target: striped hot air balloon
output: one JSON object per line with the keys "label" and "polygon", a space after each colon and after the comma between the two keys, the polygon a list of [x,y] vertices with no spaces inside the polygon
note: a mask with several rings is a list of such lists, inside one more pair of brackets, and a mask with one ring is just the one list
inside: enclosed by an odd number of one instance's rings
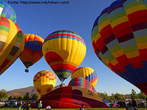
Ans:
{"label": "striped hot air balloon", "polygon": [[143,91],[147,96],[147,0],[117,0],[112,3],[109,7],[105,8],[97,18],[94,23],[92,30],[91,36],[93,48],[96,54],[103,63],[109,68],[121,77],[125,79]]}
{"label": "striped hot air balloon", "polygon": [[12,7],[6,3],[2,1],[0,1],[0,17],[7,17],[5,18],[12,20],[15,24],[16,22],[16,14]]}
{"label": "striped hot air balloon", "polygon": [[97,92],[93,86],[89,81],[84,78],[81,77],[77,77],[72,79],[71,80],[68,85],[68,86],[72,86],[77,87],[84,88],[93,92],[96,94],[97,94]]}
{"label": "striped hot air balloon", "polygon": [[79,68],[78,68],[72,73],[71,78],[72,79],[76,77],[82,77],[86,79],[95,87],[97,83],[98,78],[97,75],[97,74],[92,68],[88,67],[81,67]]}
{"label": "striped hot air balloon", "polygon": [[56,31],[48,35],[48,36],[45,40],[42,49],[44,57],[45,58],[47,62],[54,71],[59,78],[62,82],[70,76],[80,64],[83,60],[85,56],[86,52],[86,46],[84,41],[79,35],[74,32],[66,30],[58,30],[60,31]]}
{"label": "striped hot air balloon", "polygon": [[24,34],[25,40],[25,46],[23,51],[20,55],[19,57],[20,59],[23,63],[27,69],[24,71],[28,72],[28,68],[34,64],[35,63],[42,58],[43,54],[42,53],[42,46],[44,41],[43,38],[40,37],[40,36],[33,34]]}
{"label": "striped hot air balloon", "polygon": [[1,74],[16,60],[22,51],[24,47],[24,36],[22,31],[17,24],[16,24],[10,20],[4,17],[0,17],[0,74]]}
{"label": "striped hot air balloon", "polygon": [[55,88],[56,82],[56,77],[54,73],[48,70],[43,70],[39,72],[34,76],[33,81],[33,83],[35,88],[41,95],[45,95],[46,94],[52,90],[53,90],[54,86]]}

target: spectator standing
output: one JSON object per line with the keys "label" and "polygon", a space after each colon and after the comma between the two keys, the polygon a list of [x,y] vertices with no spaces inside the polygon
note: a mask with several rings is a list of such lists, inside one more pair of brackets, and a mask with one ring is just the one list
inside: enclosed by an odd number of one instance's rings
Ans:
{"label": "spectator standing", "polygon": [[84,109],[84,105],[83,103],[80,109],[81,110],[86,110]]}
{"label": "spectator standing", "polygon": [[31,110],[31,104],[32,103],[28,102],[26,110]]}
{"label": "spectator standing", "polygon": [[42,102],[41,100],[38,104],[38,110],[41,110],[42,106]]}
{"label": "spectator standing", "polygon": [[18,106],[18,110],[21,110],[22,105],[22,101],[21,101],[16,105]]}
{"label": "spectator standing", "polygon": [[49,104],[46,106],[46,110],[51,110],[51,106]]}

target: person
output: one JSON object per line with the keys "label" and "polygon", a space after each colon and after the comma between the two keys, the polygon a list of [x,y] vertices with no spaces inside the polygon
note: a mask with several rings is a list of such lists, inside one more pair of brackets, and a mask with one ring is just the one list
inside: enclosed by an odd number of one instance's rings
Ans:
{"label": "person", "polygon": [[21,101],[16,105],[18,106],[18,110],[21,110],[22,105],[22,101]]}
{"label": "person", "polygon": [[14,108],[18,107],[17,106],[17,101],[15,101],[14,104]]}
{"label": "person", "polygon": [[28,102],[26,101],[24,102],[23,103],[23,110],[27,110],[26,109],[28,105]]}
{"label": "person", "polygon": [[41,110],[42,106],[42,102],[41,100],[39,104],[38,102],[38,110]]}
{"label": "person", "polygon": [[126,106],[126,110],[135,110],[133,106],[132,108],[132,103],[128,103],[127,108]]}
{"label": "person", "polygon": [[80,109],[81,110],[86,110],[84,109],[84,105],[83,103]]}
{"label": "person", "polygon": [[51,106],[49,104],[46,106],[46,110],[51,110]]}
{"label": "person", "polygon": [[137,108],[137,104],[135,100],[133,98],[132,102],[132,106],[135,110],[139,110]]}
{"label": "person", "polygon": [[32,103],[28,102],[26,110],[31,110],[31,104]]}

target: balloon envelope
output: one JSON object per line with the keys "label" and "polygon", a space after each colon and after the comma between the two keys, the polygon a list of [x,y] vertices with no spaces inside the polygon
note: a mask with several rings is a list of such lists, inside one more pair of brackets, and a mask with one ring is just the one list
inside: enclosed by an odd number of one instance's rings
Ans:
{"label": "balloon envelope", "polygon": [[85,56],[86,52],[86,48],[84,40],[77,34],[71,31],[65,30],[58,30],[60,31],[56,31],[48,35],[48,36],[45,40],[42,49],[44,57],[45,58],[47,62],[54,71],[59,78],[62,82],[70,76],[73,72],[80,64],[83,60]]}
{"label": "balloon envelope", "polygon": [[0,17],[0,74],[1,74],[16,60],[22,51],[24,47],[24,36],[22,31],[17,24],[16,24],[10,20],[4,17]]}
{"label": "balloon envelope", "polygon": [[108,106],[99,96],[92,92],[89,92],[89,90],[82,88],[70,86],[65,86],[67,87],[62,87],[54,90],[50,92],[43,96],[30,107],[35,108],[37,108],[38,103],[41,101],[42,101],[43,108],[45,108],[48,104],[53,108],[80,108],[82,104],[84,104],[84,108],[97,108],[108,107]]}
{"label": "balloon envelope", "polygon": [[52,90],[53,90],[54,86],[55,88],[56,81],[56,77],[54,73],[50,71],[46,70],[43,70],[39,72],[34,76],[33,81],[33,83],[35,88],[41,95],[45,95],[46,94]]}
{"label": "balloon envelope", "polygon": [[93,48],[96,54],[102,62],[117,74],[131,83],[140,89],[147,94],[147,10],[146,3],[147,5],[147,0],[117,0],[112,3],[109,7],[105,8],[102,12],[97,18],[94,23],[91,36]]}
{"label": "balloon envelope", "polygon": [[34,64],[35,63],[42,58],[43,54],[42,56],[42,45],[44,41],[40,36],[32,34],[24,34],[25,38],[25,46],[23,51],[20,55],[19,57],[21,61],[22,61],[26,68],[28,68]]}
{"label": "balloon envelope", "polygon": [[98,79],[97,74],[92,68],[88,67],[82,67],[78,68],[72,73],[71,78],[72,79],[76,77],[80,77],[84,78],[90,82],[94,87],[96,86],[97,82]]}
{"label": "balloon envelope", "polygon": [[7,17],[5,18],[12,20],[15,24],[16,22],[16,14],[12,7],[6,3],[1,1],[0,2],[0,17]]}
{"label": "balloon envelope", "polygon": [[84,88],[93,92],[96,94],[97,94],[97,92],[93,86],[89,81],[84,78],[80,77],[76,77],[72,79],[71,80],[68,85],[68,86],[72,86],[77,87]]}

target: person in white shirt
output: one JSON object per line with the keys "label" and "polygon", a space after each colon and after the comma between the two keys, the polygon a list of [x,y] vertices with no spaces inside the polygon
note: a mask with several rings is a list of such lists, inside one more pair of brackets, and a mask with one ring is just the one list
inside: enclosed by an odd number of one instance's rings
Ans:
{"label": "person in white shirt", "polygon": [[51,110],[51,106],[49,104],[46,106],[46,110]]}

